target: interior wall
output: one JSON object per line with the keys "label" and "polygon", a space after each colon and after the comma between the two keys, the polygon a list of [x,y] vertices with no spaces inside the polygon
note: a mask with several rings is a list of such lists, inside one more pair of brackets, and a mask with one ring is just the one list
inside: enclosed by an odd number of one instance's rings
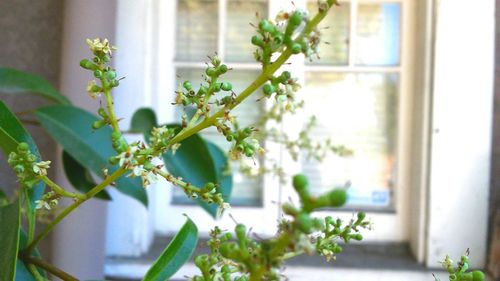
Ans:
{"label": "interior wall", "polygon": [[[38,74],[48,80],[57,88],[59,81],[61,48],[63,1],[58,0],[33,1],[29,0],[1,0],[0,5],[0,67],[9,67]],[[4,102],[15,112],[19,112],[32,109],[36,107],[51,103],[44,99],[30,95],[20,96],[13,96],[0,93],[0,100]],[[55,150],[56,145],[44,131],[37,126],[25,125],[27,129],[35,140],[42,155],[42,159],[53,159],[57,157]],[[0,188],[11,195],[17,185],[15,175],[8,165],[4,155],[0,152]],[[42,242],[39,248],[46,258],[50,258],[50,238]],[[54,169],[49,169],[49,175],[53,177]]]}

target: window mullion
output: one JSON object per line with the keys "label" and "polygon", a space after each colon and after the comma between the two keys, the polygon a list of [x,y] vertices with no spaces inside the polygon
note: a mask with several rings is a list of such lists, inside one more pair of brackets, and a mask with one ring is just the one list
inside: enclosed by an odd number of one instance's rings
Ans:
{"label": "window mullion", "polygon": [[351,1],[350,14],[350,20],[349,41],[349,66],[352,67],[355,65],[355,52],[357,40],[356,40],[357,18],[358,2],[357,0],[353,0]]}
{"label": "window mullion", "polygon": [[227,16],[227,1],[229,0],[219,0],[218,3],[218,37],[217,52],[219,56],[222,60],[225,60],[225,47]]}

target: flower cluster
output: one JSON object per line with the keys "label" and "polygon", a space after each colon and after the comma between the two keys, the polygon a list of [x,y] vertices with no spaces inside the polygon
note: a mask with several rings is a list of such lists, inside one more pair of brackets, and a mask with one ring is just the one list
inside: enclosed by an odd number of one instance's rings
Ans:
{"label": "flower cluster", "polygon": [[39,209],[43,209],[50,210],[58,205],[58,201],[61,196],[53,191],[48,191],[50,192],[45,193],[40,200],[36,200],[35,202],[36,206],[34,207],[38,210]]}
{"label": "flower cluster", "polygon": [[8,159],[8,163],[12,168],[15,172],[19,180],[19,182],[28,188],[31,188],[41,180],[40,177],[47,175],[47,170],[50,166],[51,161],[37,161],[37,157],[30,152],[29,144],[23,142],[18,144],[17,148],[17,152],[10,152]]}
{"label": "flower cluster", "polygon": [[222,231],[216,227],[210,234],[211,238],[208,242],[210,253],[195,257],[195,264],[200,270],[203,275],[192,277],[193,281],[224,280],[281,280],[280,269],[285,260],[301,254],[317,254],[325,256],[327,260],[335,259],[335,255],[343,251],[336,240],[343,240],[346,244],[353,240],[359,241],[364,237],[359,233],[361,229],[372,227],[369,221],[365,221],[365,213],[359,213],[356,220],[352,220],[345,227],[340,219],[334,220],[330,217],[322,219],[312,217],[311,213],[315,210],[326,207],[338,207],[344,204],[347,198],[344,190],[336,189],[317,197],[309,195],[307,179],[304,175],[296,175],[293,179],[295,189],[299,195],[301,206],[296,208],[292,203],[283,204],[282,209],[289,219],[283,219],[279,222],[277,235],[268,239],[256,239],[251,237],[245,225],[237,224],[234,230],[235,240],[232,233]]}
{"label": "flower cluster", "polygon": [[[468,273],[470,260],[469,259],[469,249],[467,249],[466,254],[462,255],[460,259],[457,263],[456,267],[452,264],[454,263],[452,259],[447,255],[441,263],[443,268],[449,273],[449,280],[460,281],[482,281],[486,280],[483,271],[475,270]],[[436,281],[440,280],[435,277]]]}

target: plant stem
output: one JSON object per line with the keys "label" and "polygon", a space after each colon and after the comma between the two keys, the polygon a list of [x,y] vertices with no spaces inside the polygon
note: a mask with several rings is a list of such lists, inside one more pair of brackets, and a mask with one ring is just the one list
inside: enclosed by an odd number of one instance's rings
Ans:
{"label": "plant stem", "polygon": [[[75,277],[66,272],[51,264],[39,258],[38,258],[30,256],[28,257],[22,257],[22,260],[31,265],[28,265],[34,267],[35,265],[39,267],[44,269],[52,274],[65,281],[77,281],[79,280]],[[35,272],[40,276],[41,280],[45,280],[38,272],[35,267]]]}
{"label": "plant stem", "polygon": [[46,277],[45,279],[38,271],[36,267],[32,264],[28,264],[27,267],[31,274],[32,274],[36,281],[46,281]]}
{"label": "plant stem", "polygon": [[[275,61],[270,64],[263,65],[266,66],[259,76],[245,89],[236,97],[235,101],[228,106],[221,109],[211,116],[191,128],[187,128],[174,137],[169,143],[169,146],[179,142],[204,129],[214,124],[217,118],[222,117],[227,110],[233,109],[265,83],[292,55],[291,49],[287,48]],[[296,40],[299,41],[307,35],[311,33],[314,29],[328,13],[328,10],[324,10],[315,15],[308,23]]]}
{"label": "plant stem", "polygon": [[46,176],[41,176],[42,181],[46,183],[53,191],[62,196],[73,198],[84,199],[86,198],[85,194],[77,193],[70,192],[66,190],[57,184],[55,183]]}
{"label": "plant stem", "polygon": [[28,193],[28,189],[26,187],[24,190],[24,194],[27,212],[28,230],[27,244],[31,243],[34,238],[35,228],[36,227],[35,212],[32,208]]}
{"label": "plant stem", "polygon": [[105,88],[103,92],[105,97],[106,102],[108,111],[110,124],[113,129],[113,131],[117,132],[121,134],[121,133],[116,116],[114,110],[114,105],[113,100],[111,95],[110,90]]}
{"label": "plant stem", "polygon": [[94,196],[105,188],[110,184],[123,175],[127,171],[123,168],[120,168],[117,170],[103,181],[86,193],[83,198],[77,198],[71,205],[66,208],[50,223],[46,227],[23,251],[25,253],[31,253],[32,251],[39,242],[51,232],[56,225],[79,206],[86,201]]}

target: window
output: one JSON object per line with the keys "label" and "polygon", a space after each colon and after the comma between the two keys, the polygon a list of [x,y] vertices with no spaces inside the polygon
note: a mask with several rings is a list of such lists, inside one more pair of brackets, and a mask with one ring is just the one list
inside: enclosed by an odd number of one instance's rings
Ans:
{"label": "window", "polygon": [[[383,93],[391,92],[396,94],[395,131],[387,130],[391,122],[389,116],[384,117],[379,133],[394,135],[394,141],[380,146],[381,155],[387,159],[393,158],[379,174],[374,182],[382,182],[391,187],[389,208],[379,205],[363,206],[375,223],[375,231],[367,233],[367,241],[409,241],[418,260],[432,266],[447,253],[458,257],[467,246],[474,250],[472,259],[480,265],[484,264],[487,211],[489,145],[485,140],[489,139],[491,115],[492,48],[494,23],[493,18],[483,16],[494,7],[493,1],[478,2],[476,9],[449,3],[436,9],[434,1],[396,0],[344,0],[338,11],[349,10],[332,17],[336,25],[349,27],[323,30],[324,33],[359,34],[346,41],[341,35],[329,40],[336,49],[331,52],[322,52],[322,61],[310,63],[298,59],[293,62],[293,73],[300,78],[303,85],[320,85],[312,79],[324,75],[334,87],[344,87],[348,82],[372,93],[372,98],[381,97]],[[149,0],[145,1],[123,1],[117,6],[116,43],[120,48],[116,58],[116,67],[127,76],[123,87],[117,88],[117,115],[128,116],[140,106],[154,107],[161,123],[174,122],[175,116],[169,107],[176,84],[176,68],[198,68],[202,74],[202,64],[189,60],[182,65],[174,56],[178,1]],[[234,223],[226,218],[221,222],[213,222],[200,208],[166,203],[172,201],[171,187],[167,186],[151,187],[150,221],[143,207],[127,199],[122,209],[111,207],[116,221],[127,217],[127,225],[119,228],[124,244],[116,243],[116,249],[122,250],[125,245],[135,245],[154,230],[160,234],[172,234],[185,222],[181,212],[187,213],[207,230],[211,226],[233,227]],[[256,232],[273,232],[279,207],[271,201],[286,200],[291,193],[291,186],[282,186],[280,192],[275,181],[265,176],[262,180],[262,206],[248,206],[234,207],[232,212],[235,218],[253,226]],[[375,11],[386,20],[375,29],[357,28],[367,10]],[[219,12],[229,1],[217,1],[217,22],[223,29],[229,16]],[[282,128],[288,131],[298,130],[296,125],[304,122],[300,115],[286,121]],[[267,2],[268,15],[274,15],[286,1],[275,0]],[[371,40],[363,54],[372,54],[373,58],[356,57],[355,53],[363,40]],[[250,59],[241,59],[237,71],[258,70]],[[303,163],[290,162],[283,156],[287,169],[292,174],[302,170]],[[399,39],[394,42],[378,39],[386,38],[387,30],[399,30]],[[475,220],[475,228],[463,228],[463,217],[456,214],[465,214],[468,221]],[[462,60],[463,53],[473,50],[477,57],[473,60]],[[380,52],[381,46],[392,46],[392,58]],[[353,210],[347,209],[332,215],[350,218]],[[326,170],[336,177],[328,180],[342,183],[347,180]],[[305,0],[294,0],[295,6],[306,7]],[[475,36],[476,41],[462,41],[465,35]],[[73,55],[73,62],[85,56],[86,52]],[[107,240],[117,242],[116,233],[111,233]],[[111,205],[120,206],[120,199],[115,197]],[[390,100],[379,100],[379,105],[387,106]],[[130,254],[138,253],[136,245],[133,251],[121,251]],[[327,128],[325,132],[338,130],[338,127]],[[475,138],[464,138],[464,131]],[[269,151],[275,151],[279,155],[279,148],[271,149],[268,144]],[[81,87],[77,82],[68,89]],[[146,224],[150,229],[143,231],[141,227]],[[464,15],[473,20],[463,22]],[[399,28],[390,27],[399,21]],[[356,167],[357,162],[351,161],[349,165]],[[436,20],[440,23],[434,34]],[[474,199],[474,204],[469,203],[471,194]],[[80,11],[81,6],[75,5],[75,11]],[[228,61],[235,68],[236,62]],[[217,34],[223,30],[217,27]],[[304,89],[303,96],[309,95]]]}
{"label": "window", "polygon": [[[306,107],[297,115],[285,120],[282,128],[292,133],[300,131],[306,118],[315,114],[319,123],[312,134],[318,139],[331,138],[335,144],[345,144],[356,152],[353,157],[343,158],[332,155],[321,163],[310,159],[305,155],[300,155],[298,163],[290,160],[277,144],[265,143],[267,152],[271,158],[279,159],[290,176],[299,171],[309,175],[313,191],[318,193],[336,186],[349,185],[350,201],[342,216],[349,217],[354,209],[373,211],[374,221],[395,226],[402,221],[407,211],[400,208],[406,199],[403,182],[399,172],[407,160],[399,152],[405,144],[407,132],[401,132],[400,128],[406,119],[405,104],[409,101],[400,97],[412,95],[402,85],[410,73],[403,71],[405,43],[402,31],[405,24],[402,15],[405,1],[352,0],[341,2],[341,7],[336,7],[322,25],[323,40],[329,43],[321,46],[321,59],[310,61],[300,57],[293,58],[292,64],[287,66],[303,86],[299,96],[305,100]],[[291,3],[268,0],[176,0],[175,5],[175,36],[175,50],[171,56],[172,60],[163,62],[171,68],[173,79],[164,83],[170,83],[170,89],[176,89],[183,80],[201,81],[208,55],[218,54],[233,70],[226,75],[226,79],[232,82],[236,93],[246,86],[260,69],[260,65],[251,57],[254,47],[249,42],[255,28],[250,25],[293,5],[315,12],[317,1],[302,0]],[[265,220],[267,226],[264,232],[273,233],[279,209],[276,203],[294,195],[289,185],[282,185],[271,175],[252,180],[237,173],[234,177],[233,202],[233,216],[241,220],[256,218],[259,225]],[[237,115],[245,117],[242,123],[252,124],[266,104],[250,99],[237,109]],[[170,209],[183,210],[197,213],[196,209],[180,190],[170,193]],[[394,229],[385,233],[372,234],[373,238],[380,240],[407,240],[405,232]],[[211,128],[201,134],[226,149],[230,145]],[[175,119],[179,120],[181,112],[175,112]],[[349,123],[341,122],[348,117]]]}

